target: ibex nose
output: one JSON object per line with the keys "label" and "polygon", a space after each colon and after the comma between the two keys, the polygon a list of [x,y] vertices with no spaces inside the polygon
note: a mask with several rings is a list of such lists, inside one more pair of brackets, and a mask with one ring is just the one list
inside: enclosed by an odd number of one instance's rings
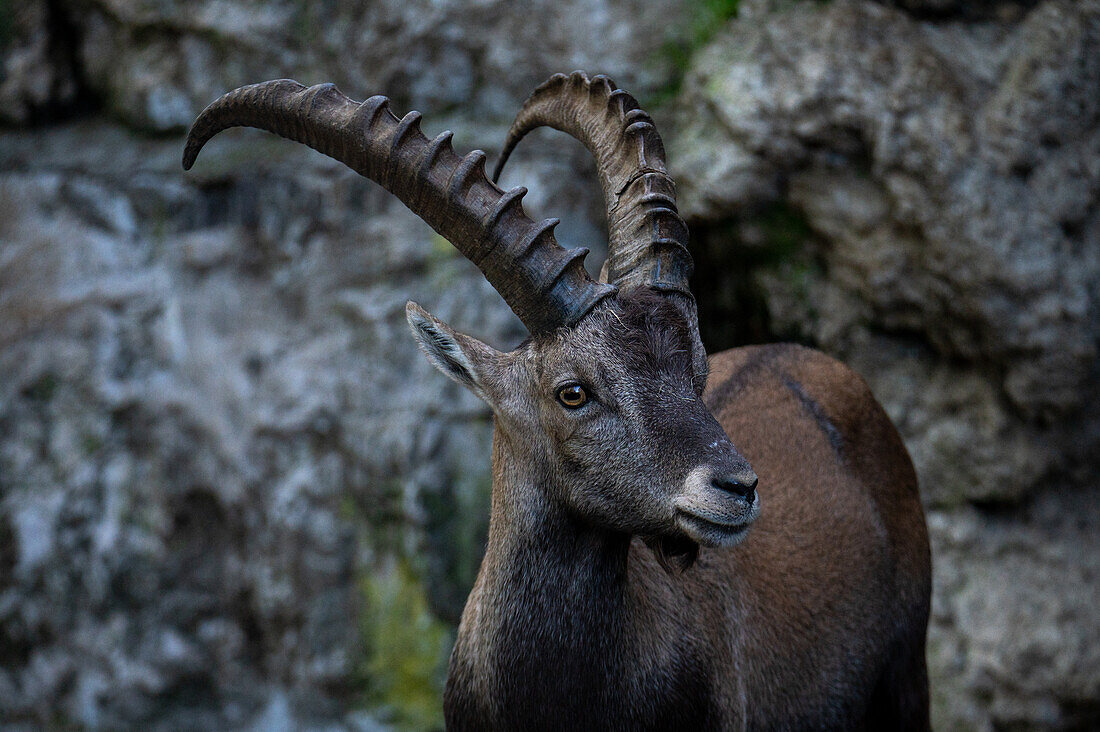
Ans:
{"label": "ibex nose", "polygon": [[716,488],[740,496],[751,504],[755,498],[754,494],[758,481],[757,476],[751,470],[714,477],[712,482]]}

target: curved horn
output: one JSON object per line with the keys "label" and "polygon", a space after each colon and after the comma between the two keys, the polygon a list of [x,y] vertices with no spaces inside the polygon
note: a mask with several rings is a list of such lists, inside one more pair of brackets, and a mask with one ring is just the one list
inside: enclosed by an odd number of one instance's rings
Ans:
{"label": "curved horn", "polygon": [[626,289],[641,285],[678,292],[692,298],[688,282],[694,266],[687,248],[688,231],[676,208],[674,184],[666,169],[663,143],[651,119],[634,98],[602,74],[591,79],[578,70],[569,75],[556,74],[538,87],[525,102],[509,131],[492,179],[496,182],[512,150],[527,133],[541,126],[551,126],[580,140],[595,157],[606,204],[609,232],[609,248],[606,268],[608,281]]}
{"label": "curved horn", "polygon": [[590,280],[582,265],[587,249],[564,250],[552,235],[558,220],[532,221],[523,210],[521,200],[527,189],[521,187],[505,192],[487,179],[484,169],[485,153],[476,150],[461,158],[452,148],[448,131],[429,141],[419,130],[420,114],[412,111],[399,120],[388,110],[389,99],[378,95],[359,103],[345,97],[332,83],[308,87],[286,79],[245,86],[222,96],[202,111],[190,129],[183,157],[183,168],[190,169],[203,145],[218,132],[238,125],[260,128],[304,144],[339,161],[387,189],[481,269],[489,281],[532,334],[573,325],[616,288]]}
{"label": "curved horn", "polygon": [[663,143],[650,117],[630,94],[620,89],[606,76],[598,75],[589,80],[584,72],[576,71],[569,75],[556,74],[538,87],[525,102],[510,129],[492,178],[496,181],[515,146],[528,132],[541,126],[551,126],[580,140],[595,158],[606,205],[609,232],[608,255],[604,267],[607,281],[625,290],[643,285],[681,297],[675,298],[693,333],[693,362],[702,390],[709,365],[699,332],[696,303],[688,285],[694,264],[687,248],[688,230],[675,205],[675,185],[666,169]]}

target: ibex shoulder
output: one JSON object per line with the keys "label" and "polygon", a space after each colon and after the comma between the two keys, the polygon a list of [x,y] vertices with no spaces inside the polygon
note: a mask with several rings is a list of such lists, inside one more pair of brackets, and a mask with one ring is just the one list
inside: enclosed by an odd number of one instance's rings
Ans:
{"label": "ibex shoulder", "polygon": [[[821,351],[794,344],[770,344],[732,349],[711,356],[709,384],[704,399],[726,429],[743,419],[750,423],[749,430],[768,422],[758,419],[765,412],[786,411],[803,422],[812,423],[825,439],[836,460],[848,463],[850,467],[875,472],[889,468],[896,481],[899,476],[915,491],[916,479],[909,458],[895,429],[864,379],[852,369]],[[739,424],[735,433],[746,434]]]}

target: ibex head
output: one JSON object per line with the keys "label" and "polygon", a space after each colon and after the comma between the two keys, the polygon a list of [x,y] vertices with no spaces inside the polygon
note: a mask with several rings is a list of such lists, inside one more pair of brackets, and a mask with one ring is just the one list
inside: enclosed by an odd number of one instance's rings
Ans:
{"label": "ibex head", "polygon": [[398,121],[382,96],[356,104],[329,85],[307,88],[286,79],[243,87],[212,103],[193,124],[183,162],[188,169],[207,140],[222,129],[242,125],[262,128],[309,145],[383,185],[475,263],[531,332],[531,338],[512,352],[502,352],[454,330],[410,302],[407,317],[424,352],[443,373],[472,390],[492,407],[497,421],[496,455],[508,452],[510,463],[495,470],[528,473],[493,489],[513,494],[493,496],[521,513],[524,505],[557,506],[590,525],[646,538],[661,557],[693,558],[697,545],[726,545],[738,542],[759,512],[755,475],[701,401],[708,369],[688,280],[692,268],[686,227],[676,211],[674,185],[665,168],[663,145],[647,113],[607,79],[578,73],[553,76],[530,96],[511,129],[494,180],[514,147],[529,130],[547,124],[579,138],[595,156],[609,216],[609,254],[600,283],[590,279],[583,268],[584,249],[566,251],[553,240],[554,219],[534,223],[522,209],[523,187],[504,192],[485,176],[482,151],[459,157],[450,146],[450,132],[429,141],[419,131],[419,114],[413,111]]}
{"label": "ibex head", "polygon": [[[507,354],[453,330],[411,302],[406,312],[423,351],[442,372],[471,389],[492,407],[497,423],[497,439],[509,442],[509,454],[534,467],[542,482],[505,481],[516,490],[545,490],[542,500],[557,502],[586,521],[615,531],[657,540],[665,555],[691,554],[694,544],[727,545],[739,541],[758,512],[754,474],[702,402],[691,356],[692,331],[678,309],[661,297],[642,291],[607,298],[576,325],[528,341]],[[528,497],[517,495],[510,498],[523,503]]]}

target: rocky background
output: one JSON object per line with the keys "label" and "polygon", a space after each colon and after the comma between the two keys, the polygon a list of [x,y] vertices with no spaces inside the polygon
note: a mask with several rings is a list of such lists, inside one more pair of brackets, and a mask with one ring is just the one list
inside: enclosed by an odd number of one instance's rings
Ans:
{"label": "rocky background", "polygon": [[[454,626],[479,561],[487,515],[489,414],[475,399],[434,372],[418,354],[403,322],[406,298],[500,348],[517,344],[524,330],[473,267],[380,189],[311,151],[255,132],[229,132],[214,140],[188,175],[179,168],[183,132],[195,114],[222,91],[270,77],[335,82],[354,98],[385,92],[398,110],[422,110],[428,134],[455,129],[456,148],[496,150],[521,99],[548,74],[580,68],[612,75],[658,117],[693,235],[703,335],[711,352],[753,341],[794,340],[820,347],[861,371],[898,425],[919,471],[933,542],[935,590],[929,657],[937,729],[1096,729],[1100,718],[1100,2],[1064,0],[730,1],[561,0],[516,6],[503,0],[338,3],[333,0],[0,0],[0,725],[5,728],[318,729],[431,728],[440,724],[439,694]],[[602,204],[587,153],[567,137],[543,131],[522,145],[504,182],[530,186],[529,210],[563,218],[558,238],[569,247],[603,240]]]}

